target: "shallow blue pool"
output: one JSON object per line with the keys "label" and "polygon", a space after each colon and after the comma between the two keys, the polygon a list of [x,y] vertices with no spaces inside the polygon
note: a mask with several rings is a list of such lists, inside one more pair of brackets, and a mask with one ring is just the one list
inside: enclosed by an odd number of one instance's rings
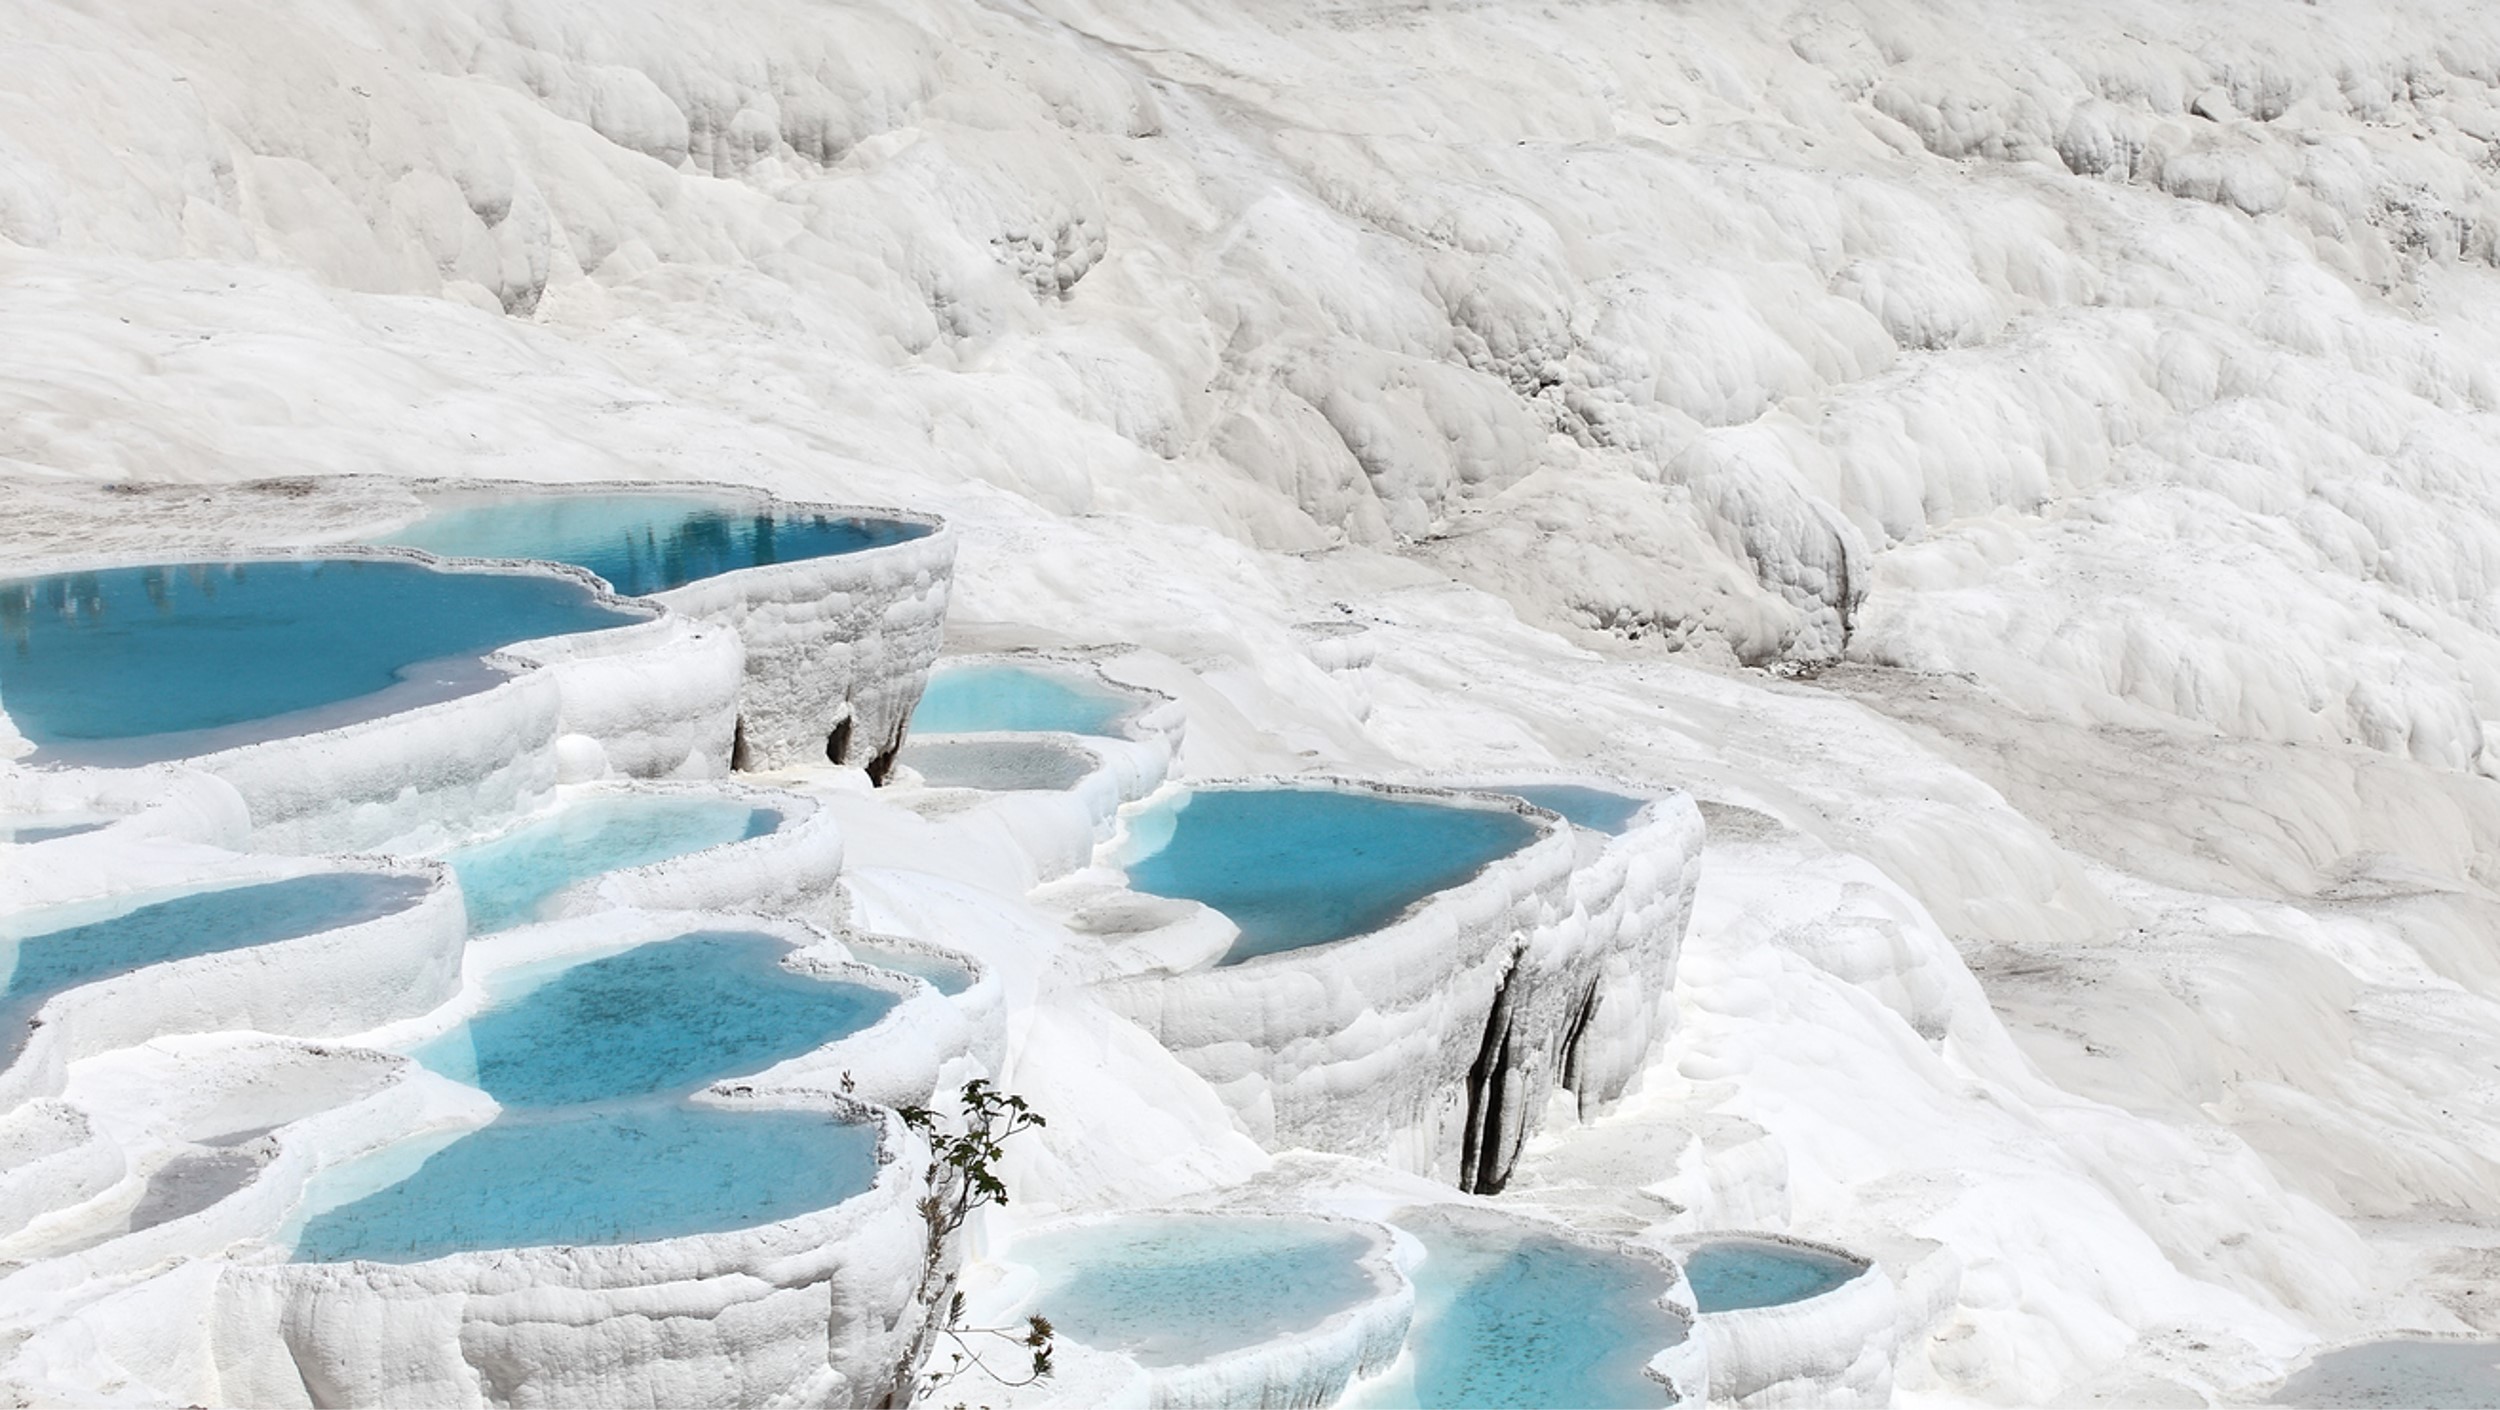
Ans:
{"label": "shallow blue pool", "polygon": [[1135,700],[1070,669],[1058,670],[1017,665],[989,664],[940,667],[933,671],[911,719],[910,729],[924,733],[1003,731],[1054,731],[1118,737],[1121,723],[1135,707]]}
{"label": "shallow blue pool", "polygon": [[1399,1223],[1423,1243],[1427,1257],[1414,1273],[1418,1298],[1409,1365],[1357,1395],[1353,1405],[1428,1407],[1662,1407],[1676,1402],[1666,1385],[1643,1374],[1647,1361],[1689,1334],[1684,1324],[1656,1304],[1673,1286],[1671,1274],[1656,1264],[1489,1217],[1434,1212],[1399,1216]]}
{"label": "shallow blue pool", "polygon": [[1731,1239],[1700,1245],[1682,1259],[1700,1312],[1707,1313],[1790,1304],[1829,1292],[1857,1277],[1865,1269],[1854,1261],[1823,1250],[1756,1239]]}
{"label": "shallow blue pool", "polygon": [[998,791],[1063,791],[1079,784],[1100,765],[1090,753],[1045,739],[1024,740],[940,740],[908,743],[898,760],[930,786]]}
{"label": "shallow blue pool", "polygon": [[1169,840],[1126,868],[1131,887],[1142,892],[1203,902],[1233,920],[1242,932],[1223,964],[1347,938],[1382,927],[1423,897],[1469,879],[1490,862],[1517,850],[1538,835],[1536,825],[1513,811],[1454,806],[1436,801],[1322,789],[1246,788],[1192,791],[1131,821],[1134,835],[1142,844],[1168,827]]}
{"label": "shallow blue pool", "polygon": [[1310,1328],[1377,1295],[1371,1275],[1360,1262],[1373,1246],[1369,1237],[1343,1226],[1301,1219],[1171,1215],[1139,1217],[1027,1238],[1015,1245],[1014,1256],[1042,1274],[1034,1306],[1069,1338],[1088,1346],[1125,1353],[1146,1366],[1168,1366],[1192,1363]]}
{"label": "shallow blue pool", "polygon": [[[756,1227],[832,1206],[872,1187],[875,1171],[876,1129],[810,1113],[781,1111],[730,1112],[675,1103],[646,1103],[622,1109],[509,1115],[432,1153],[412,1174],[309,1218],[294,1243],[295,1260],[412,1262],[464,1251],[530,1246],[616,1244]],[[348,1167],[323,1178],[334,1181],[369,1177],[374,1167]]]}
{"label": "shallow blue pool", "polygon": [[853,553],[919,538],[932,531],[924,524],[744,506],[733,500],[669,492],[563,492],[516,485],[510,495],[490,502],[449,504],[383,540],[448,556],[537,559],[576,565],[600,576],[622,595],[647,595],[735,570]]}
{"label": "shallow blue pool", "polygon": [[25,1042],[25,1019],[49,996],[70,988],[164,962],[292,939],[371,920],[418,903],[429,889],[429,879],[417,875],[334,871],[273,882],[198,891],[134,905],[102,918],[48,927],[41,911],[0,922],[0,951],[14,938],[15,961],[0,995],[0,1061],[13,1057]]}
{"label": "shallow blue pool", "polygon": [[2415,1410],[2489,1410],[2500,1405],[2500,1342],[2432,1339],[2394,1339],[2327,1352],[2289,1379],[2272,1403],[2308,1407],[2411,1407]]}
{"label": "shallow blue pool", "polygon": [[550,816],[500,836],[453,852],[446,857],[461,883],[472,933],[485,934],[543,918],[558,893],[597,876],[760,836],[778,828],[780,813],[729,798],[654,794],[592,798],[566,805]]}
{"label": "shallow blue pool", "polygon": [[561,959],[511,972],[491,986],[489,1007],[411,1054],[437,1072],[484,1089],[506,1108],[557,1106],[692,1091],[720,1077],[752,1073],[870,1027],[895,1006],[898,996],[882,989],[798,974],[778,963],[790,947],[771,936],[749,932],[697,932],[589,960]]}
{"label": "shallow blue pool", "polygon": [[1506,786],[1500,790],[1558,814],[1576,826],[1613,835],[1621,835],[1650,800],[1583,785],[1564,784]]}
{"label": "shallow blue pool", "polygon": [[[518,641],[623,625],[644,614],[600,603],[586,584],[541,573],[444,572],[405,562],[342,559],[242,561],[103,570],[0,581],[0,706],[44,758],[123,763],[180,756],[339,723],[490,687],[500,676],[477,663],[482,655]],[[354,700],[372,708],[331,711]]]}
{"label": "shallow blue pool", "polygon": [[0,819],[0,843],[30,844],[54,840],[98,831],[110,825],[113,819],[66,821],[20,819]]}

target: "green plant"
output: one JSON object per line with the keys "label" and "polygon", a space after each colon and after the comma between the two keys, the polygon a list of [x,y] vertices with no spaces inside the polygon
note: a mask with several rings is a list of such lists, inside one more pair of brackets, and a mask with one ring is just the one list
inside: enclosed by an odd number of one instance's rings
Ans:
{"label": "green plant", "polygon": [[[943,1305],[944,1316],[930,1315],[898,1371],[896,1385],[911,1385],[913,1400],[925,1399],[964,1371],[976,1366],[1008,1386],[1026,1385],[1052,1374],[1055,1332],[1046,1317],[1032,1316],[1021,1329],[972,1327],[964,1324],[965,1300],[946,1265],[946,1253],[955,1236],[977,1209],[1009,1203],[1009,1193],[998,1168],[1008,1139],[1048,1124],[1021,1096],[1002,1091],[984,1079],[971,1079],[960,1089],[956,1120],[949,1124],[932,1108],[909,1106],[896,1109],[903,1123],[927,1142],[932,1152],[926,1191],[917,1205],[926,1229],[920,1296],[931,1309]],[[976,1351],[973,1338],[994,1338],[1015,1346],[1030,1359],[1029,1370],[1020,1377],[998,1376]],[[935,1336],[942,1334],[956,1345],[947,1368],[922,1373],[921,1369]]]}

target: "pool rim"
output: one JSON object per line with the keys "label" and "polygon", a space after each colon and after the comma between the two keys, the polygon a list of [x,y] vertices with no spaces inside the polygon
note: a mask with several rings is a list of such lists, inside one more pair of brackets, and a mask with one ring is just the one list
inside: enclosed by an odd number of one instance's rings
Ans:
{"label": "pool rim", "polygon": [[[570,565],[537,560],[447,557],[400,546],[349,543],[339,545],[176,550],[170,553],[123,551],[42,556],[10,567],[0,585],[85,572],[216,564],[295,564],[331,561],[402,563],[428,571],[454,574],[554,578],[584,589],[592,605],[631,614],[633,618],[607,626],[520,639],[468,656],[424,658],[399,663],[396,672],[434,660],[473,660],[494,678],[480,687],[371,714],[356,713],[321,727],[247,739],[197,751],[141,759],[35,757],[56,746],[36,743],[0,711],[0,739],[28,746],[14,756],[0,754],[0,764],[55,771],[203,767],[259,749],[297,744],[387,722],[407,720],[432,710],[496,694],[520,678],[561,662],[568,644],[597,639],[629,648],[692,624],[691,619],[657,598],[618,595],[598,576]],[[388,692],[389,688],[205,731],[244,730],[293,714],[343,708]],[[103,749],[198,732],[179,731],[81,743]]]}
{"label": "pool rim", "polygon": [[1371,1246],[1354,1261],[1370,1277],[1372,1295],[1327,1315],[1317,1323],[1206,1358],[1161,1367],[1145,1365],[1127,1353],[1079,1341],[1070,1333],[1066,1339],[1091,1353],[1128,1362],[1150,1378],[1184,1375],[1220,1379],[1220,1368],[1274,1357],[1279,1348],[1312,1343],[1359,1327],[1371,1312],[1403,1303],[1410,1331],[1417,1288],[1398,1257],[1405,1233],[1388,1222],[1334,1211],[1271,1205],[1231,1208],[1154,1205],[1057,1217],[1015,1229],[1003,1248],[985,1256],[988,1262],[1027,1271],[1035,1281],[1017,1294],[1012,1315],[1049,1314],[1042,1302],[1043,1269],[1016,1257],[1015,1249],[1027,1239],[1145,1219],[1193,1219],[1238,1222],[1306,1223],[1341,1227],[1364,1236]]}
{"label": "pool rim", "polygon": [[1838,1295],[1863,1280],[1878,1267],[1877,1260],[1843,1246],[1784,1233],[1759,1230],[1711,1230],[1676,1235],[1670,1240],[1680,1273],[1687,1256],[1701,1248],[1722,1243],[1751,1243],[1781,1246],[1829,1256],[1854,1267],[1856,1271],[1832,1287],[1807,1297],[1755,1307],[1723,1309],[1712,1313],[1701,1310],[1697,1294],[1693,1302],[1696,1317],[1727,1317],[1742,1314],[1778,1315],[1789,1309],[1807,1307]]}
{"label": "pool rim", "polygon": [[[894,507],[789,499],[761,486],[691,480],[597,480],[562,482],[455,477],[403,477],[367,472],[319,476],[325,486],[342,484],[355,489],[383,486],[406,491],[417,503],[417,514],[377,530],[373,520],[362,521],[357,532],[389,534],[409,529],[442,508],[441,500],[473,496],[490,503],[497,496],[551,498],[604,495],[680,495],[750,506],[876,523],[906,525],[922,531],[896,541],[840,553],[732,569],[637,597],[619,596],[628,601],[653,601],[687,610],[687,605],[669,603],[670,598],[712,584],[834,561],[857,561],[952,536],[951,522],[938,513]],[[586,575],[613,593],[614,589],[590,570],[544,558],[457,558],[453,561],[532,564]],[[396,548],[364,537],[338,540],[343,545]]]}
{"label": "pool rim", "polygon": [[[1407,780],[1355,778],[1334,774],[1229,776],[1210,779],[1173,780],[1118,809],[1111,836],[1097,847],[1097,860],[1119,874],[1122,886],[1138,895],[1161,896],[1128,886],[1128,868],[1156,853],[1132,853],[1133,819],[1161,805],[1171,793],[1213,791],[1279,791],[1362,793],[1399,800],[1428,801],[1480,811],[1508,811],[1526,819],[1538,830],[1515,847],[1492,857],[1460,879],[1427,892],[1376,926],[1334,939],[1270,952],[1225,965],[1220,960],[1163,977],[1178,978],[1188,975],[1241,975],[1279,967],[1300,957],[1347,953],[1344,947],[1390,935],[1409,926],[1455,894],[1481,884],[1502,864],[1520,859],[1544,843],[1569,842],[1576,829],[1556,813],[1512,795]],[[1221,918],[1238,933],[1238,926],[1218,909],[1193,897],[1166,897],[1195,905]]]}

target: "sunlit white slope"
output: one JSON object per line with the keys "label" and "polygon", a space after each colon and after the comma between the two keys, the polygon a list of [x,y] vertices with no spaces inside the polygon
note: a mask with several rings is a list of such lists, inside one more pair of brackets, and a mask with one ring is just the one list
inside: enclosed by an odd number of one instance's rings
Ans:
{"label": "sunlit white slope", "polygon": [[[2500,1323],[2472,1297],[2500,1214],[2500,898],[2487,721],[2500,720],[2500,168],[2500,15],[2473,4],[1282,5],[302,0],[237,8],[19,0],[0,35],[0,463],[10,507],[70,504],[107,479],[214,482],[326,472],[747,480],[795,497],[909,504],[960,527],[953,630],[981,644],[1141,641],[1126,669],[1189,707],[1181,775],[1594,765],[1764,815],[1722,811],[1680,998],[1684,1034],[1621,1113],[1551,1138],[1554,1200],[1661,1236],[1710,1217],[1795,1227],[1876,1253],[1904,1292],[1904,1389],[2003,1400],[2254,1387],[2322,1337]],[[1096,1080],[1169,1096],[1181,1132],[1216,1110],[1067,1008],[1024,1021],[1031,1073],[1063,1102]],[[1071,1207],[1174,1198],[1258,1167],[1230,1143],[1128,1170],[1116,1145],[1037,1156],[1038,1183]],[[144,541],[246,531],[167,497],[119,500],[114,523]],[[9,553],[87,544],[81,519],[0,518]],[[43,1400],[110,1377],[48,1361]],[[954,923],[1005,906],[972,895],[926,911]]]}

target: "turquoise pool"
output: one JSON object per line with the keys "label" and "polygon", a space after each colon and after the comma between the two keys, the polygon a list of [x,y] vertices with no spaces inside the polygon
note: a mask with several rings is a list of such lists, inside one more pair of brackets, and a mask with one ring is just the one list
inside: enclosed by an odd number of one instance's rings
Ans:
{"label": "turquoise pool", "polygon": [[2406,1407],[2410,1410],[2484,1410],[2500,1406],[2500,1340],[2389,1339],[2325,1353],[2290,1378],[2273,1399],[2274,1404],[2307,1407]]}
{"label": "turquoise pool", "polygon": [[1006,731],[1053,731],[1115,737],[1136,703],[1133,699],[1074,670],[1003,664],[939,666],[932,674],[911,719],[911,730],[926,733]]}
{"label": "turquoise pool", "polygon": [[1017,1242],[1012,1256],[1041,1272],[1034,1306],[1065,1335],[1081,1344],[1127,1354],[1146,1366],[1186,1365],[1307,1329],[1378,1295],[1362,1260],[1373,1247],[1368,1236],[1344,1226],[1303,1219],[1158,1214],[1040,1235]]}
{"label": "turquoise pool", "polygon": [[663,592],[727,572],[859,552],[922,537],[932,531],[924,524],[781,509],[754,509],[734,500],[676,492],[594,491],[574,493],[517,484],[508,495],[486,503],[451,503],[383,540],[448,556],[553,561],[578,566],[598,575],[624,596]]}
{"label": "turquoise pool", "polygon": [[[876,1129],[810,1113],[782,1111],[731,1112],[676,1103],[508,1116],[439,1148],[404,1178],[311,1216],[294,1239],[296,1261],[417,1261],[465,1251],[549,1245],[607,1245],[749,1228],[827,1208],[870,1189],[875,1175]],[[349,1167],[326,1179],[352,1179],[371,1172]]]}
{"label": "turquoise pool", "polygon": [[829,1207],[871,1187],[875,1174],[876,1129],[812,1112],[722,1110],[682,1099],[717,1078],[757,1071],[873,1025],[898,1001],[887,991],[800,975],[777,963],[789,947],[770,935],[707,930],[585,960],[568,956],[509,972],[493,983],[485,1010],[411,1054],[431,1069],[482,1088],[504,1108],[494,1122],[430,1151],[387,1150],[324,1175],[307,1202],[316,1209],[293,1241],[297,1261],[415,1261],[462,1251],[557,1244],[616,1244],[751,1227]]}
{"label": "turquoise pool", "polygon": [[1571,784],[1507,785],[1499,790],[1559,814],[1575,826],[1612,835],[1621,835],[1650,800],[1588,786]]}
{"label": "turquoise pool", "polygon": [[1783,1305],[1828,1293],[1860,1275],[1863,1265],[1824,1250],[1767,1240],[1737,1238],[1698,1245],[1682,1259],[1699,1311],[1705,1313]]}
{"label": "turquoise pool", "polygon": [[446,858],[461,883],[472,933],[484,934],[543,919],[557,894],[594,877],[764,835],[777,829],[783,819],[777,811],[730,798],[663,794],[626,794],[580,800],[508,833],[450,852]]}
{"label": "turquoise pool", "polygon": [[1642,1370],[1651,1358],[1689,1335],[1685,1325],[1656,1304],[1673,1286],[1672,1274],[1657,1264],[1584,1244],[1492,1216],[1436,1212],[1401,1214],[1399,1224],[1423,1243],[1427,1258],[1414,1272],[1418,1301],[1407,1366],[1359,1392],[1350,1404],[1378,1407],[1662,1407],[1676,1402],[1670,1390]]}
{"label": "turquoise pool", "polygon": [[1490,862],[1518,850],[1537,836],[1536,824],[1512,811],[1465,807],[1427,799],[1325,789],[1242,788],[1193,790],[1132,820],[1132,833],[1142,844],[1168,829],[1168,840],[1127,867],[1130,885],[1141,892],[1202,902],[1229,917],[1242,933],[1221,963],[1228,964],[1346,938],[1382,927],[1425,896],[1468,880]]}
{"label": "turquoise pool", "polygon": [[507,1108],[560,1106],[693,1091],[720,1077],[754,1072],[870,1027],[894,1007],[898,997],[884,989],[799,974],[778,963],[790,948],[772,936],[750,932],[705,930],[591,959],[562,958],[508,973],[491,985],[486,1009],[411,1053],[429,1068],[483,1089]]}
{"label": "turquoise pool", "polygon": [[[537,573],[440,571],[392,560],[310,559],[223,562],[112,569],[0,581],[0,707],[37,748],[36,759],[128,763],[175,757],[311,729],[487,688],[501,678],[478,658],[517,641],[624,625],[645,614],[603,603],[580,581]],[[360,712],[331,710],[349,701],[372,707]]]}
{"label": "turquoise pool", "polygon": [[74,987],[168,961],[293,939],[370,920],[415,905],[431,886],[424,876],[367,872],[329,872],[270,882],[198,891],[131,904],[101,918],[62,924],[47,923],[45,911],[0,920],[0,953],[15,951],[5,989],[0,989],[0,1061],[14,1057],[25,1041],[25,1021],[49,996]]}

